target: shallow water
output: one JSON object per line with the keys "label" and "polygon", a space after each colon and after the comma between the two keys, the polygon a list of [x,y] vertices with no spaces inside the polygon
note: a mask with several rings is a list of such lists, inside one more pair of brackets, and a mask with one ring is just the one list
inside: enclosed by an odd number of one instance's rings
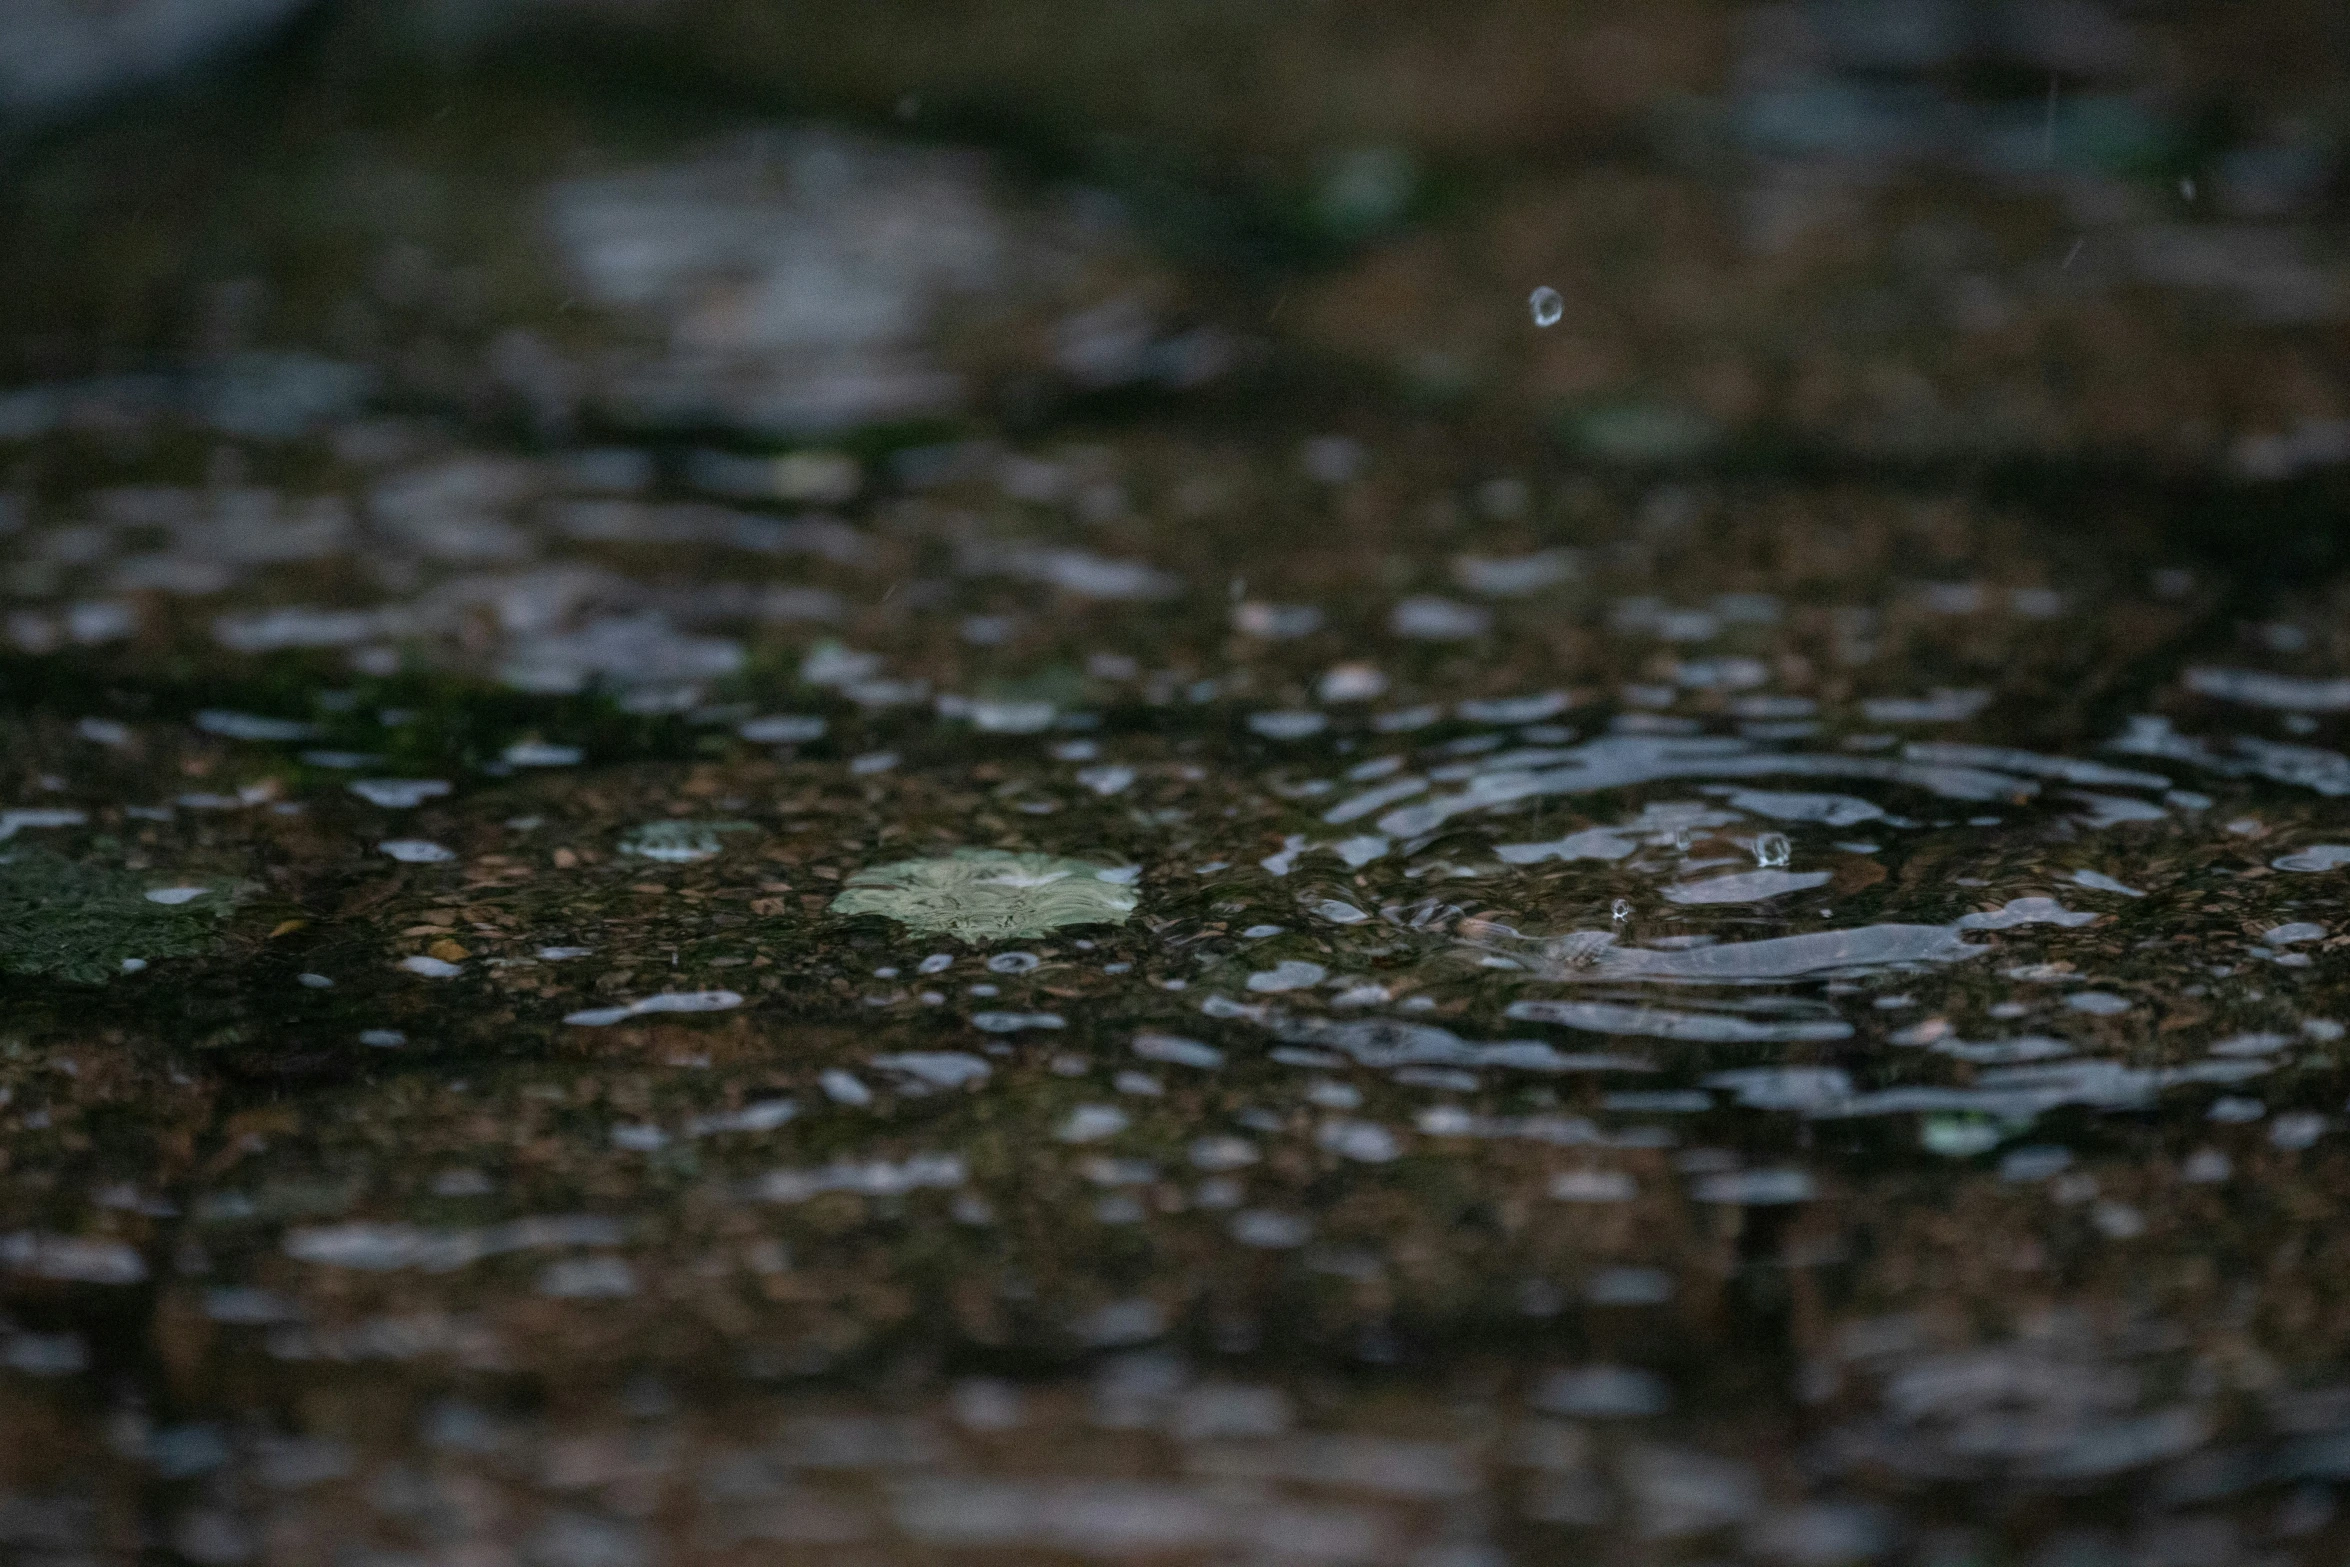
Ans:
{"label": "shallow water", "polygon": [[[2113,385],[2057,404],[2026,447],[1839,415],[1807,429],[1667,408],[1591,433],[1491,366],[1485,390],[1443,398],[1361,360],[1336,362],[1328,302],[1455,246],[1528,192],[1464,197],[1387,245],[1264,279],[1230,258],[1177,265],[1143,223],[968,152],[833,131],[630,133],[521,76],[516,120],[580,166],[466,167],[411,104],[305,166],[439,213],[351,260],[316,235],[262,234],[239,264],[343,324],[289,310],[249,340],[126,375],[95,361],[0,391],[1,717],[15,764],[0,816],[0,1543],[19,1560],[563,1564],[1064,1558],[1415,1564],[1572,1560],[2069,1565],[2337,1561],[2349,1470],[2350,661],[2343,639],[2338,453],[2274,409],[2213,426],[2198,391],[2150,415],[2190,448],[2079,435]],[[1816,147],[1692,173],[1668,145],[1638,176],[1743,222],[1877,189],[1930,205],[1943,223],[2025,226],[2045,171]],[[2305,364],[2335,307],[2293,317],[2285,265],[2094,273],[2107,295],[2221,321],[2245,353]],[[224,157],[256,133],[201,108],[124,111],[24,153],[22,206],[142,114],[193,115]],[[468,270],[453,214],[537,212],[546,273],[525,285]],[[1643,281],[1569,287],[1555,328],[1528,318],[1527,287],[1492,289],[1495,318],[1536,333],[1606,333],[1595,299],[1645,297]],[[1774,136],[1844,122],[1770,85],[1769,18],[1732,35]],[[2102,249],[2170,234],[2177,215],[2108,169]],[[2132,316],[2154,355],[2218,356],[2173,317]],[[1887,195],[1859,231],[1916,253],[1915,216]],[[2045,301],[2075,285],[2043,265],[1994,274]],[[1913,349],[1852,327],[1882,376]],[[1876,307],[1956,286],[1924,267]],[[2270,214],[2298,246],[2328,208]]]}

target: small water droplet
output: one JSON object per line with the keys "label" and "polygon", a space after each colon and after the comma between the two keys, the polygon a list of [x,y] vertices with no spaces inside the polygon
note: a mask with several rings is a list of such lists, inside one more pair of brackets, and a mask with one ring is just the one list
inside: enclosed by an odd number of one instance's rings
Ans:
{"label": "small water droplet", "polygon": [[1534,289],[1529,299],[1531,314],[1537,327],[1546,328],[1556,325],[1564,317],[1564,297],[1554,288],[1546,285]]}
{"label": "small water droplet", "polygon": [[1753,843],[1753,853],[1758,865],[1766,868],[1786,866],[1791,861],[1792,850],[1791,841],[1783,834],[1773,832],[1759,835]]}
{"label": "small water droplet", "polygon": [[1614,922],[1621,923],[1629,919],[1634,911],[1628,899],[1618,898],[1612,902],[1610,910],[1611,918]]}

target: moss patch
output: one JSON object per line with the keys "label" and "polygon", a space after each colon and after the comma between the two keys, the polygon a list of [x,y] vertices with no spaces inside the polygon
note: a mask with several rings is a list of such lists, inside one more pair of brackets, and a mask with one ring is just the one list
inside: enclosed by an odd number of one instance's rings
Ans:
{"label": "moss patch", "polygon": [[0,972],[50,976],[84,984],[100,983],[120,972],[123,960],[191,956],[212,950],[216,937],[217,913],[229,905],[224,889],[190,903],[171,905],[151,901],[145,896],[154,876],[69,859],[46,850],[24,846],[0,858]]}

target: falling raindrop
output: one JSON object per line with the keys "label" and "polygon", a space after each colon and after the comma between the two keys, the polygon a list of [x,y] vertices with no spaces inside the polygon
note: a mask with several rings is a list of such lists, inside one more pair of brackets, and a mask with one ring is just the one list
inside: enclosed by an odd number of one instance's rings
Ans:
{"label": "falling raindrop", "polygon": [[1546,328],[1556,325],[1564,317],[1564,297],[1554,288],[1546,285],[1535,288],[1529,298],[1532,317],[1537,327]]}
{"label": "falling raindrop", "polygon": [[1612,920],[1617,923],[1621,923],[1629,919],[1633,911],[1632,905],[1627,899],[1617,898],[1612,902],[1610,911]]}
{"label": "falling raindrop", "polygon": [[1786,866],[1791,861],[1792,848],[1789,839],[1783,834],[1773,832],[1759,835],[1753,843],[1753,853],[1758,865],[1766,868]]}

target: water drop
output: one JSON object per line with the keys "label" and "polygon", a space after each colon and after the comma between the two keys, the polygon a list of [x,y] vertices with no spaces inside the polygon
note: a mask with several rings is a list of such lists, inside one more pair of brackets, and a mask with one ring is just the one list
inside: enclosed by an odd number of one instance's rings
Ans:
{"label": "water drop", "polygon": [[1627,899],[1617,898],[1612,902],[1610,910],[1611,918],[1616,924],[1629,920],[1633,911],[1632,905]]}
{"label": "water drop", "polygon": [[1529,303],[1533,320],[1537,327],[1546,328],[1556,325],[1564,317],[1564,298],[1555,288],[1545,285],[1535,289],[1530,296]]}
{"label": "water drop", "polygon": [[1766,833],[1758,836],[1753,845],[1753,853],[1758,865],[1766,868],[1786,866],[1791,861],[1792,849],[1790,841],[1783,833]]}

